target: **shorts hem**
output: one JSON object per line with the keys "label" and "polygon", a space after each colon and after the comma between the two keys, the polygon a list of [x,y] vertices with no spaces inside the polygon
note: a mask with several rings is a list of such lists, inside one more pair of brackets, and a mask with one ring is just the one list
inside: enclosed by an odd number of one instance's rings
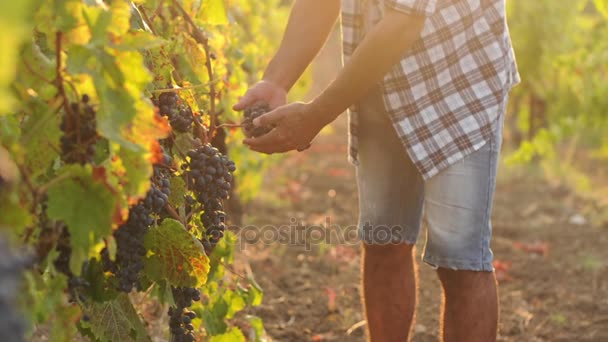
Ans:
{"label": "shorts hem", "polygon": [[491,261],[487,262],[481,262],[473,260],[460,260],[456,259],[436,258],[424,256],[423,260],[425,263],[436,269],[439,268],[451,269],[451,270],[487,272],[493,272],[494,270],[493,264]]}
{"label": "shorts hem", "polygon": [[405,237],[397,239],[393,239],[389,241],[380,241],[372,239],[367,239],[363,238],[359,233],[358,239],[363,243],[367,245],[391,245],[404,244],[415,245],[417,242],[417,236],[415,237]]}

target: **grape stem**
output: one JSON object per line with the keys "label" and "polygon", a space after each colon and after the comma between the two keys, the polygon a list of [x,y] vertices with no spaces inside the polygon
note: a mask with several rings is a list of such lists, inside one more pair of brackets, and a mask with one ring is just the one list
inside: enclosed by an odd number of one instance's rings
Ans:
{"label": "grape stem", "polygon": [[222,128],[236,128],[243,127],[243,124],[239,124],[223,123],[225,124],[221,124],[216,127],[217,129]]}
{"label": "grape stem", "polygon": [[[137,7],[142,15],[142,18],[149,28],[151,32],[155,35],[157,35],[154,28],[152,24],[152,21],[146,12],[144,7],[145,6],[141,5]],[[161,3],[162,5],[162,0]]]}
{"label": "grape stem", "polygon": [[214,138],[216,127],[216,119],[217,115],[216,110],[216,102],[215,104],[216,97],[215,80],[212,66],[210,49],[207,36],[199,29],[191,17],[177,0],[173,0],[173,4],[178,8],[184,18],[192,28],[191,36],[200,44],[201,44],[205,52],[205,64],[207,71],[209,81],[210,111],[209,113],[210,117],[210,125],[208,134],[206,138],[210,140]]}
{"label": "grape stem", "polygon": [[187,223],[182,220],[176,210],[168,203],[165,206],[165,208],[170,215],[176,220],[183,224],[185,226],[183,227],[187,227]]}
{"label": "grape stem", "polygon": [[[189,86],[180,87],[178,88],[174,88],[158,89],[151,91],[152,93],[157,94],[166,93],[177,92],[196,89],[199,88],[209,87],[212,82],[208,82],[208,83]],[[213,82],[217,83],[218,81],[219,80],[214,80]],[[208,93],[202,93],[205,94],[210,94]]]}
{"label": "grape stem", "polygon": [[[64,81],[62,75],[62,68],[63,70],[61,53],[62,51],[62,43],[63,35],[61,31],[57,31],[55,39],[56,57],[56,76],[55,83],[58,90],[59,96],[63,97],[63,105],[64,109],[68,115],[67,116],[68,127],[74,127],[72,120],[75,117],[70,105],[70,102],[65,91],[64,85]],[[79,131],[77,129],[77,141],[80,142]]]}

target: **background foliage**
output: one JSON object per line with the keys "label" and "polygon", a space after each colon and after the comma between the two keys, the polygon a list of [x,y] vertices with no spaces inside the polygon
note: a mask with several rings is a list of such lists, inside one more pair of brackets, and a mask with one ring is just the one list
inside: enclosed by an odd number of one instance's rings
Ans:
{"label": "background foliage", "polygon": [[591,151],[589,157],[601,162],[608,158],[608,83],[608,0],[577,0],[564,2],[545,0],[534,1],[510,0],[508,4],[510,28],[523,83],[515,88],[512,97],[512,119],[509,127],[517,150],[511,157],[511,161],[528,162],[541,159],[546,169],[576,178],[575,182],[586,191],[590,190],[589,182],[576,167],[574,157],[578,150]]}

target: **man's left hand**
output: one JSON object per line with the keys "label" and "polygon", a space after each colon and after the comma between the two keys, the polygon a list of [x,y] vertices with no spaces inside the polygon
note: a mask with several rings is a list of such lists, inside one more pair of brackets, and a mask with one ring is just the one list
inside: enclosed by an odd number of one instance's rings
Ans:
{"label": "man's left hand", "polygon": [[249,138],[242,141],[252,150],[267,154],[287,152],[293,150],[303,151],[309,147],[311,142],[324,126],[331,122],[322,115],[327,113],[321,113],[313,108],[312,104],[296,102],[278,108],[261,116],[253,121],[254,125],[259,126],[267,126],[274,127],[272,131],[258,138]]}

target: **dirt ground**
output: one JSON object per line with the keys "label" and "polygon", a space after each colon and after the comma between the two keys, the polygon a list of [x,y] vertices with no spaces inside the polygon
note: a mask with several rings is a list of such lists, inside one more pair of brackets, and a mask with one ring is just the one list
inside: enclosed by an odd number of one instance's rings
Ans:
{"label": "dirt ground", "polygon": [[[608,341],[608,223],[592,219],[599,212],[595,202],[582,199],[563,188],[550,185],[532,170],[515,170],[504,167],[500,172],[493,216],[495,265],[500,283],[500,341]],[[242,259],[249,262],[257,281],[265,291],[264,304],[250,312],[263,317],[270,341],[364,341],[365,324],[359,300],[359,273],[360,249],[357,243],[319,243],[309,246],[272,241],[272,234],[268,233],[267,237],[255,244],[243,244]],[[307,153],[292,154],[282,160],[267,173],[263,193],[246,206],[244,221],[246,225],[283,227],[287,232],[297,230],[294,220],[306,226],[330,224],[336,229],[351,231],[356,222],[358,206],[354,169],[346,160],[345,121],[341,120],[320,138]],[[433,268],[420,264],[419,304],[413,342],[438,341],[441,292]],[[422,250],[425,234],[421,234],[418,255]]]}

